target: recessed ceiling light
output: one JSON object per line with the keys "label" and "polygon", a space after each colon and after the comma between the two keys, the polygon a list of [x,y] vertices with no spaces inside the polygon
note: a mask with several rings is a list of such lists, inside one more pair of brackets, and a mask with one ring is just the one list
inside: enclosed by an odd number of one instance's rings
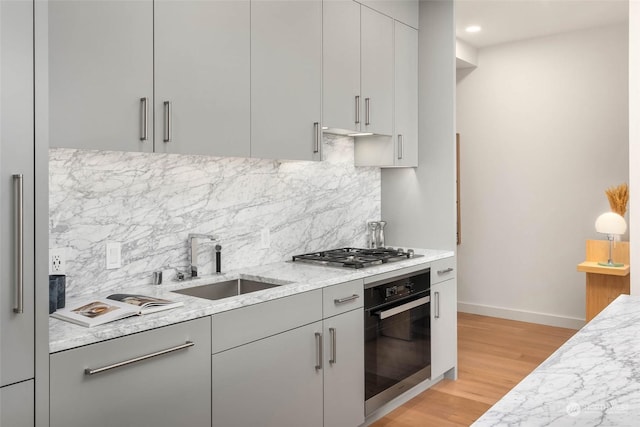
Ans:
{"label": "recessed ceiling light", "polygon": [[473,25],[465,28],[465,31],[470,33],[474,33],[479,32],[481,31],[481,27],[477,25]]}

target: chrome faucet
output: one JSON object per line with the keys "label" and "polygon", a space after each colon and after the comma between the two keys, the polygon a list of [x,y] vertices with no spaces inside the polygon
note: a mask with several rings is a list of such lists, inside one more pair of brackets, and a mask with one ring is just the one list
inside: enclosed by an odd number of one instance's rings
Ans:
{"label": "chrome faucet", "polygon": [[213,235],[203,234],[190,233],[188,236],[188,250],[190,269],[191,278],[198,277],[198,270],[196,265],[198,254],[198,248],[197,239],[206,239],[210,241],[216,241],[217,237]]}

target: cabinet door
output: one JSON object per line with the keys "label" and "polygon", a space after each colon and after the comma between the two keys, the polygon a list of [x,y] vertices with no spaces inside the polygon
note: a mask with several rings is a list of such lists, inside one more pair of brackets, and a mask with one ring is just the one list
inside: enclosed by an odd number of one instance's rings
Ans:
{"label": "cabinet door", "polygon": [[371,8],[417,29],[419,24],[419,0],[357,0],[361,3]]}
{"label": "cabinet door", "polygon": [[34,380],[30,380],[0,388],[0,426],[15,427],[34,427]]}
{"label": "cabinet door", "polygon": [[457,288],[456,279],[441,282],[431,286],[431,348],[432,356],[431,379],[435,378],[443,374],[450,369],[457,367]]}
{"label": "cabinet door", "polygon": [[[211,339],[210,317],[207,317],[66,351],[50,355],[50,426],[55,427],[80,427],[96,425],[103,427],[135,426],[140,427],[211,426],[210,401],[210,369]],[[100,368],[170,349],[174,351],[90,375],[85,370]],[[193,346],[181,349],[175,348],[192,341]]]}
{"label": "cabinet door", "polygon": [[251,2],[251,157],[302,160],[319,160],[321,140],[320,122],[321,110],[322,28],[322,0],[288,1],[255,0]]}
{"label": "cabinet door", "polygon": [[328,427],[351,427],[361,425],[364,421],[364,314],[362,309],[358,309],[324,320],[324,418],[324,425]]}
{"label": "cabinet door", "polygon": [[392,124],[393,114],[393,86],[394,82],[393,75],[393,23],[392,19],[366,7],[361,7],[361,91],[364,107],[364,115],[361,127],[362,131],[385,135],[392,135],[393,128]]}
{"label": "cabinet door", "polygon": [[[33,54],[33,1],[0,1],[0,196],[0,286],[0,387],[34,377],[34,156],[33,77],[34,73]],[[22,199],[18,197],[22,185]],[[23,230],[21,239],[17,232]],[[22,270],[22,281],[19,274]],[[14,176],[21,175],[21,179]]]}
{"label": "cabinet door", "polygon": [[249,157],[250,133],[250,11],[249,0],[156,0],[154,9],[155,19],[155,152],[162,152],[226,156]]}
{"label": "cabinet door", "polygon": [[49,13],[50,146],[55,147],[84,148],[90,149],[132,151],[153,151],[153,0],[120,1],[102,0],[88,1],[66,0],[50,0]]}
{"label": "cabinet door", "polygon": [[322,332],[322,321],[301,327],[216,354],[212,356],[212,414],[214,427],[245,427],[250,426],[273,427],[292,426],[321,427],[323,423],[322,405],[323,393],[322,369],[315,369],[322,355],[318,354],[318,341],[314,334]]}
{"label": "cabinet door", "polygon": [[352,131],[360,131],[360,123],[362,100],[360,96],[360,5],[352,0],[332,0],[323,2],[323,126],[333,129]]}
{"label": "cabinet door", "polygon": [[393,23],[395,35],[394,40],[395,47],[394,52],[395,71],[394,76],[395,83],[394,100],[394,113],[395,165],[400,166],[418,166],[418,31],[397,21]]}

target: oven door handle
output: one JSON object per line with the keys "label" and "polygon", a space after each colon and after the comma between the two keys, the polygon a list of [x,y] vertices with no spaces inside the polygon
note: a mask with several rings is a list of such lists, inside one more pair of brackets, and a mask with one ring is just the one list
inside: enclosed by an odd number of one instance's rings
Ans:
{"label": "oven door handle", "polygon": [[380,311],[373,313],[376,315],[382,320],[387,318],[401,313],[426,304],[430,302],[430,296],[426,296],[407,303],[384,311]]}

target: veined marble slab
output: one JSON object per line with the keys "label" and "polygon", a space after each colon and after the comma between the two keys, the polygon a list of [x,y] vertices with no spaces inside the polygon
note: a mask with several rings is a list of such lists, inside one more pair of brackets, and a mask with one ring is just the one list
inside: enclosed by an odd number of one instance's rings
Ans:
{"label": "veined marble slab", "polygon": [[[184,302],[184,306],[173,309],[141,316],[132,317],[90,328],[80,326],[53,318],[49,318],[49,345],[50,353],[57,352],[130,334],[218,313],[307,291],[417,265],[428,267],[429,263],[436,260],[453,256],[453,251],[416,249],[416,253],[425,256],[359,269],[323,266],[298,262],[280,262],[182,282],[168,282],[161,285],[148,285],[127,288],[123,283],[119,292],[140,294]],[[192,287],[236,278],[245,277],[275,283],[288,283],[280,286],[248,294],[213,301],[170,292],[173,290]],[[106,297],[108,293],[104,294],[96,293],[94,297]],[[69,299],[66,306],[74,305],[74,299]]]}
{"label": "veined marble slab", "polygon": [[491,408],[472,426],[574,426],[578,427],[599,426],[640,426],[640,296],[621,295]]}

